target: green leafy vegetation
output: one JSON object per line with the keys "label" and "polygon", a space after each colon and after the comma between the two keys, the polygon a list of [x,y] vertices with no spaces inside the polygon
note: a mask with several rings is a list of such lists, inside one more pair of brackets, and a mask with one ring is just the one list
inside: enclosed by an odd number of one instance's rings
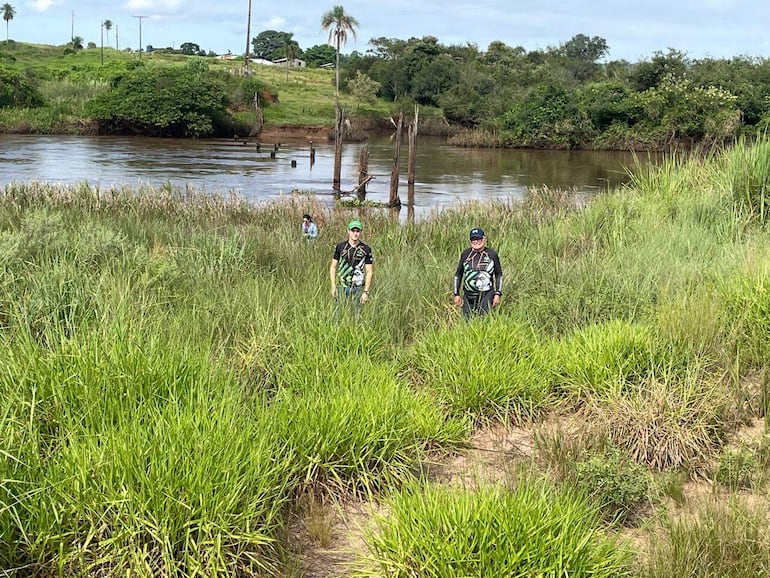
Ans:
{"label": "green leafy vegetation", "polygon": [[[433,36],[407,39],[373,38],[366,53],[340,54],[348,36],[355,36],[357,22],[339,5],[321,17],[322,28],[329,31],[331,45],[319,45],[302,49],[289,31],[264,30],[251,39],[255,59],[288,59],[286,66],[249,65],[250,74],[270,88],[272,108],[264,113],[266,123],[332,127],[336,86],[347,117],[380,119],[421,106],[421,134],[447,134],[458,144],[481,146],[654,150],[706,149],[765,134],[770,118],[770,60],[740,56],[727,59],[692,59],[678,50],[659,51],[637,62],[607,60],[610,49],[605,39],[578,34],[556,46],[530,51],[496,41],[487,47],[443,45]],[[21,73],[34,90],[44,81],[61,80],[87,84],[94,81],[114,81],[114,68],[145,63],[171,68],[192,60],[204,61],[226,87],[227,104],[242,126],[247,124],[243,96],[232,99],[235,80],[243,71],[244,57],[217,58],[193,42],[184,42],[179,49],[152,49],[141,62],[136,54],[105,47],[104,58],[96,47],[83,49],[82,40],[63,46],[39,46],[7,41],[0,43],[0,68]],[[67,111],[91,130],[92,120],[83,110],[84,100]],[[7,122],[0,113],[0,124],[11,124],[6,130],[25,132],[19,121]],[[761,188],[735,190],[738,195],[762,194]],[[287,66],[301,59],[309,68]],[[49,131],[61,130],[54,121]],[[204,109],[208,97],[200,95]]]}

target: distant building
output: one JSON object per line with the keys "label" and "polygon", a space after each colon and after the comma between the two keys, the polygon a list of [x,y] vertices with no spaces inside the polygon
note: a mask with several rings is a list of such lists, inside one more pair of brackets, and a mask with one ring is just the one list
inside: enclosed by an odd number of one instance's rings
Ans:
{"label": "distant building", "polygon": [[325,69],[330,69],[335,67],[335,64],[333,63],[327,63],[320,65],[319,69],[320,68]]}
{"label": "distant building", "polygon": [[[306,65],[305,61],[300,59],[292,59],[288,61],[288,67],[299,68],[304,68]],[[275,65],[287,66],[287,58],[281,58],[273,61]]]}
{"label": "distant building", "polygon": [[269,60],[261,58],[253,58],[255,59],[250,59],[250,62],[254,64],[258,64],[268,66],[275,66],[275,63]]}
{"label": "distant building", "polygon": [[218,57],[219,59],[228,60],[232,60],[236,58],[235,54],[234,56],[229,50],[226,54],[223,54]]}

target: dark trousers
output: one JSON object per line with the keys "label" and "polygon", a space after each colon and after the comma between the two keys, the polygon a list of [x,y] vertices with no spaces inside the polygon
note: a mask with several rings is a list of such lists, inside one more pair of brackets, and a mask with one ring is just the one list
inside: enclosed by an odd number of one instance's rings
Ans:
{"label": "dark trousers", "polygon": [[342,287],[338,288],[338,293],[335,304],[334,314],[336,319],[340,317],[341,310],[346,309],[356,320],[360,316],[362,307],[360,300],[363,292],[363,286],[357,286],[353,287]]}
{"label": "dark trousers", "polygon": [[494,291],[490,290],[482,293],[465,293],[463,297],[462,313],[464,317],[468,318],[474,315],[483,315],[489,312],[492,308],[492,302],[494,295]]}

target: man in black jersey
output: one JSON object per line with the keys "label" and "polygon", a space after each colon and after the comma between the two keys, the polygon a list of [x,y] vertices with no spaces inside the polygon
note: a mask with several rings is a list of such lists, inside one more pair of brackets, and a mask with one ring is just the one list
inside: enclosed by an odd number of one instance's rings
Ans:
{"label": "man in black jersey", "polygon": [[494,250],[486,247],[486,236],[482,228],[473,228],[470,232],[470,247],[465,249],[461,254],[454,278],[453,288],[454,302],[457,307],[462,307],[462,313],[466,318],[475,314],[482,315],[498,305],[502,294],[503,275],[498,255]]}
{"label": "man in black jersey", "polygon": [[[356,316],[360,313],[361,306],[368,301],[373,272],[373,257],[371,248],[360,240],[363,225],[359,220],[352,220],[348,225],[348,240],[337,244],[335,248],[329,271],[332,297],[336,300],[339,308],[340,300],[344,299],[353,304]],[[337,307],[334,314],[338,314]]]}

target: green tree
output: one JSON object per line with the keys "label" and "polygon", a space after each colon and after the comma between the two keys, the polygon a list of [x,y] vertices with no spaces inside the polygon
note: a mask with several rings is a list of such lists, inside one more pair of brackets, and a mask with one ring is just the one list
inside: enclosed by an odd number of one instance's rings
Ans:
{"label": "green tree", "polygon": [[107,33],[107,43],[109,46],[109,32],[112,28],[113,24],[111,20],[107,19],[103,23],[104,28]]}
{"label": "green tree", "polygon": [[3,10],[3,18],[6,23],[6,40],[9,41],[9,23],[14,17],[16,13],[15,8],[8,3],[4,3],[2,8]]}
{"label": "green tree", "polygon": [[189,42],[185,42],[180,45],[180,49],[182,54],[189,55],[203,55],[200,47],[197,43]]}
{"label": "green tree", "polygon": [[285,40],[285,43],[283,49],[284,53],[284,57],[286,60],[286,80],[288,83],[288,77],[289,69],[295,59],[299,57],[301,53],[301,49],[297,41],[293,39],[293,33],[289,33]]}
{"label": "green tree", "polygon": [[561,56],[567,60],[566,67],[571,71],[574,78],[579,81],[585,81],[593,78],[599,69],[597,61],[608,53],[609,48],[605,39],[599,36],[589,37],[583,34],[577,34],[571,39],[563,44],[555,51],[557,55]]}
{"label": "green tree", "polygon": [[361,101],[367,103],[375,103],[377,93],[380,87],[380,83],[372,79],[367,75],[358,70],[354,79],[348,80],[348,87],[351,93],[354,96]]}
{"label": "green tree", "polygon": [[321,24],[322,28],[329,31],[329,42],[334,44],[336,57],[335,64],[335,92],[334,96],[335,108],[335,151],[333,181],[333,188],[339,191],[341,179],[342,143],[342,114],[339,103],[340,69],[340,47],[346,43],[349,33],[356,39],[356,27],[360,25],[355,18],[347,14],[342,6],[335,6],[323,15]]}
{"label": "green tree", "polygon": [[79,36],[76,36],[72,38],[71,42],[71,46],[74,51],[82,50],[83,48],[83,42],[84,42],[83,38]]}
{"label": "green tree", "polygon": [[310,47],[304,51],[304,57],[307,66],[315,68],[327,64],[332,64],[335,60],[335,49],[327,44],[322,44]]}
{"label": "green tree", "polygon": [[342,6],[334,6],[333,9],[325,13],[322,17],[321,27],[325,30],[329,30],[329,44],[334,45],[336,58],[335,65],[336,74],[335,95],[337,101],[339,97],[340,71],[340,48],[345,45],[349,34],[355,39],[357,30],[359,23],[355,18],[347,14]]}
{"label": "green tree", "polygon": [[255,58],[259,58],[269,60],[276,60],[284,56],[286,44],[293,41],[293,34],[287,32],[271,30],[266,30],[259,33],[252,41],[253,54]]}

